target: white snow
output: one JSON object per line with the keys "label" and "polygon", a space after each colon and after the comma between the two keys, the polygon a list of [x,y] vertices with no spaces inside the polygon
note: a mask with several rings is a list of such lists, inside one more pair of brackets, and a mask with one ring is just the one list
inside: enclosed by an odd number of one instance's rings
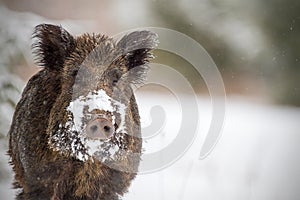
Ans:
{"label": "white snow", "polygon": [[125,118],[127,106],[123,104],[120,102],[113,100],[113,105],[114,105],[116,110],[115,111],[120,114],[121,120],[120,124],[118,124],[118,129],[115,131],[118,133],[120,132],[127,133],[125,123]]}
{"label": "white snow", "polygon": [[[291,107],[268,105],[254,103],[243,98],[235,97],[228,97],[226,118],[221,138],[215,148],[209,156],[203,160],[198,159],[203,142],[210,123],[211,107],[209,99],[202,99],[199,103],[199,109],[200,113],[199,120],[199,133],[194,143],[185,155],[174,164],[163,170],[150,174],[138,175],[129,190],[124,199],[128,200],[141,199],[148,200],[152,199],[159,200],[167,199],[182,200],[196,200],[200,199],[211,200],[238,200],[242,199],[265,200],[288,199],[294,200],[299,199],[300,193],[298,187],[300,184],[300,157],[299,152],[300,148],[298,143],[300,140],[300,109]],[[167,99],[144,94],[137,97],[142,115],[142,119],[150,114],[142,111],[149,108],[143,107],[145,101],[148,103],[154,99],[158,98],[164,104],[170,101]],[[164,141],[171,142],[162,137],[160,144],[165,147]],[[165,131],[172,130],[166,124]],[[166,112],[172,112],[172,110],[166,110]]]}

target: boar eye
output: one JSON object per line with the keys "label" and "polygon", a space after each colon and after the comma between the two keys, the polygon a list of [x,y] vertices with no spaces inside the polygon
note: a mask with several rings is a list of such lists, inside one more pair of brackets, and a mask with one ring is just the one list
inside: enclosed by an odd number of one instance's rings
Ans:
{"label": "boar eye", "polygon": [[112,83],[113,86],[116,86],[122,75],[120,71],[116,69],[114,71],[113,69],[110,73],[110,79]]}

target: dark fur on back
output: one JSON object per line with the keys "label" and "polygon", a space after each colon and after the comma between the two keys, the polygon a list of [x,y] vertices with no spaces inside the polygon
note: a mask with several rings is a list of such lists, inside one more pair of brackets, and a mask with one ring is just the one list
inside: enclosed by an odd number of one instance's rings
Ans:
{"label": "dark fur on back", "polygon": [[[126,124],[131,135],[123,134],[117,142],[127,144],[121,150],[141,153],[142,143],[140,136],[140,126],[138,110],[134,95],[128,95],[131,91],[127,84],[138,82],[145,73],[146,65],[151,57],[149,51],[156,46],[156,35],[148,31],[138,31],[127,35],[117,42],[106,36],[85,34],[75,38],[61,27],[47,24],[43,24],[36,27],[34,34],[35,42],[33,46],[39,65],[45,67],[30,79],[16,108],[9,133],[9,153],[15,176],[14,187],[22,189],[16,199],[62,199],[103,199],[112,200],[117,199],[125,193],[135,176],[139,162],[139,158],[124,158],[119,164],[130,170],[122,171],[109,167],[100,161],[95,159],[80,160],[69,150],[56,149],[55,142],[51,137],[56,137],[60,130],[58,124],[63,124],[67,117],[66,107],[74,96],[75,91],[84,96],[89,90],[102,88],[109,94],[113,93],[112,87],[126,104],[128,108],[126,114]],[[83,63],[87,74],[91,74],[89,79],[79,79],[82,87],[77,87],[76,77]],[[114,80],[122,79],[117,73],[126,74],[126,81],[116,86]],[[60,144],[66,144],[70,142],[68,138]],[[92,75],[101,73],[101,77]],[[90,86],[91,81],[96,84]]]}

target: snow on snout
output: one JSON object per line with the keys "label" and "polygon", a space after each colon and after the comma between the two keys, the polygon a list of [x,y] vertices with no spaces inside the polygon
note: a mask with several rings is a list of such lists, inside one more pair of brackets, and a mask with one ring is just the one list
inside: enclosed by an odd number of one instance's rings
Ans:
{"label": "snow on snout", "polygon": [[[118,113],[120,117],[120,124],[118,124],[118,130],[117,128],[116,133],[120,132],[125,133],[125,117],[127,106],[120,102],[109,97],[106,92],[102,89],[96,91],[92,91],[88,93],[88,95],[79,97],[70,103],[66,110],[73,114],[73,125],[69,126],[72,131],[76,131],[80,134],[78,136],[81,142],[87,149],[88,157],[95,155],[95,153],[101,150],[100,146],[107,141],[98,140],[92,139],[85,137],[85,130],[86,124],[84,123],[84,119],[85,115],[84,110],[87,106],[89,113],[96,109],[98,110],[107,111],[112,114],[112,124],[115,124],[115,118],[114,113]],[[73,155],[76,155],[76,147],[77,143],[75,140],[72,144],[72,151]],[[77,158],[84,161],[88,158],[83,155],[79,155]],[[113,154],[117,151],[118,147],[114,147]],[[108,155],[113,156],[111,153]]]}
{"label": "snow on snout", "polygon": [[84,109],[87,105],[88,107],[88,112],[91,112],[96,109],[111,112],[111,113],[115,110],[112,105],[112,101],[110,97],[107,95],[105,91],[101,89],[101,90],[89,92],[87,96],[81,96],[70,103],[68,107],[67,106],[67,111],[71,112],[73,114],[74,130],[82,132],[84,127],[83,127]]}

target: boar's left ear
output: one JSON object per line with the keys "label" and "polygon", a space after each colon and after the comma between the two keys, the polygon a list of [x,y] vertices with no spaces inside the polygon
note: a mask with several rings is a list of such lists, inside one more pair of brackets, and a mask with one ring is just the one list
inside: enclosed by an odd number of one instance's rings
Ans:
{"label": "boar's left ear", "polygon": [[32,46],[33,52],[36,56],[36,63],[41,66],[51,69],[58,70],[62,69],[65,59],[73,50],[75,46],[75,39],[65,30],[60,26],[53,25],[49,24],[41,24],[36,26],[33,34],[33,38],[35,41]]}
{"label": "boar's left ear", "polygon": [[153,57],[151,53],[149,51],[153,49],[157,46],[158,42],[158,35],[150,31],[135,31],[122,37],[120,41],[116,45],[122,50],[122,54],[125,58],[126,62],[126,66],[128,67],[128,70],[138,66],[142,66],[149,62],[149,60]]}

